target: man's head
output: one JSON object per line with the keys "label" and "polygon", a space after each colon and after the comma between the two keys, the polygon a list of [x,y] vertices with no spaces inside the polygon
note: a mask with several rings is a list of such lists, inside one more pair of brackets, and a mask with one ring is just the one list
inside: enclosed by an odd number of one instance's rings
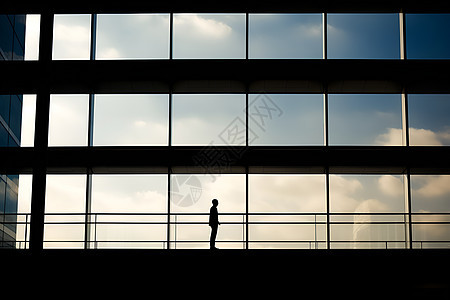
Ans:
{"label": "man's head", "polygon": [[212,203],[214,206],[218,206],[218,200],[217,199],[213,199],[212,202]]}

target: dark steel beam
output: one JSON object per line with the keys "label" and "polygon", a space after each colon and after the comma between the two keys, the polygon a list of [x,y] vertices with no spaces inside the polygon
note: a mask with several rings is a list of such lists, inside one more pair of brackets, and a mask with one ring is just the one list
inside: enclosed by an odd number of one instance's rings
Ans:
{"label": "dark steel beam", "polygon": [[[428,173],[433,174],[450,174],[450,147],[346,147],[331,146],[327,147],[240,147],[232,149],[225,147],[207,148],[209,155],[217,154],[220,160],[213,160],[209,162],[200,163],[195,159],[207,150],[202,147],[65,147],[49,148],[45,154],[46,160],[41,162],[48,172],[55,173],[86,173],[89,169],[96,173],[167,173],[168,168],[172,168],[174,173],[203,173],[207,171],[214,173],[244,173],[247,166],[251,173],[325,173],[325,169],[329,168],[330,173],[405,173],[409,167],[412,174]],[[37,158],[41,156],[38,151],[30,148],[0,148],[0,157],[9,157],[0,167],[0,173],[29,173],[35,165]]]}
{"label": "dark steel beam", "polygon": [[225,2],[221,1],[195,1],[177,2],[176,6],[172,2],[164,1],[139,1],[134,0],[123,2],[110,2],[106,4],[101,2],[88,1],[60,1],[38,2],[15,2],[9,1],[2,4],[2,9],[7,13],[41,13],[45,12],[60,13],[128,13],[151,12],[178,12],[187,13],[210,12],[232,13],[247,12],[255,13],[264,12],[354,12],[398,12],[401,8],[406,12],[436,12],[449,11],[449,5],[447,1],[438,0],[422,1],[393,0],[389,1],[385,0],[371,0],[367,1],[349,0],[339,0],[333,1],[329,0],[315,1],[290,1],[286,0],[276,1],[229,1]]}
{"label": "dark steel beam", "polygon": [[35,93],[44,85],[49,86],[51,93],[169,93],[171,85],[174,93],[206,93],[219,92],[243,93],[247,90],[251,93],[267,92],[280,93],[323,93],[327,88],[329,93],[450,93],[450,87],[450,60],[266,60],[155,60],[133,61],[51,61],[43,67],[42,62],[0,61],[0,82],[0,94]]}

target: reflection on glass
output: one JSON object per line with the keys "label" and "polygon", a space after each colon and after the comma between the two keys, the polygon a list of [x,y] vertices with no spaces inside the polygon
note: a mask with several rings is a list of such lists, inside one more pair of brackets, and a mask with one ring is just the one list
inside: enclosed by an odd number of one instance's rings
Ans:
{"label": "reflection on glass", "polygon": [[188,58],[192,59],[197,58],[201,59],[240,58],[245,58],[246,54],[246,31],[245,27],[246,25],[245,14],[173,14],[173,58]]}
{"label": "reflection on glass", "polygon": [[[341,248],[353,247],[360,248],[392,248],[405,247],[405,225],[404,220],[405,204],[404,181],[403,175],[330,175],[330,213],[353,213],[349,215],[332,215],[330,229],[331,239],[335,242],[332,247]],[[381,213],[399,213],[399,215],[385,215]]]}
{"label": "reflection on glass", "polygon": [[408,59],[450,59],[450,38],[448,34],[448,29],[450,26],[450,14],[406,14],[406,53]]}
{"label": "reflection on glass", "polygon": [[96,55],[96,59],[161,59],[169,57],[169,14],[100,14],[97,16]]}
{"label": "reflection on glass", "polygon": [[91,20],[91,15],[87,14],[78,14],[76,15],[55,15],[54,18],[53,45],[53,60],[90,60]]}
{"label": "reflection on glass", "polygon": [[252,145],[323,145],[324,141],[324,128],[323,95],[320,94],[310,95],[253,94],[249,94],[249,123],[250,133],[249,143]]}
{"label": "reflection on glass", "polygon": [[173,94],[172,115],[173,120],[172,135],[172,145],[207,145],[212,143],[214,145],[245,145],[246,140],[245,107],[245,95],[239,94],[219,94],[181,95]]}
{"label": "reflection on glass", "polygon": [[18,196],[17,213],[18,213],[16,221],[22,224],[17,224],[16,229],[16,248],[25,249],[29,249],[30,231],[30,223],[31,219],[30,215],[31,211],[32,184],[33,176],[28,174],[20,174],[19,177]]}
{"label": "reflection on glass", "polygon": [[0,95],[0,147],[17,147],[21,145],[22,126],[23,114],[23,95]]}
{"label": "reflection on glass", "polygon": [[[250,215],[249,238],[251,248],[305,248],[312,249],[326,247],[326,226],[324,222],[327,218],[320,213],[326,213],[325,180],[325,175],[249,175],[249,212],[257,214]],[[288,215],[257,215],[258,213],[282,213]],[[267,222],[270,224],[258,224],[258,222]],[[305,215],[294,215],[299,213],[305,213]],[[319,213],[317,216],[311,213]]]}
{"label": "reflection on glass", "polygon": [[34,145],[34,130],[36,99],[36,95],[0,95],[0,147],[16,147],[21,146],[25,147]]}
{"label": "reflection on glass", "polygon": [[91,222],[95,222],[95,227],[91,226],[89,243],[91,248],[165,248],[167,236],[167,198],[167,175],[92,175],[92,187]]}
{"label": "reflection on glass", "polygon": [[321,213],[326,212],[325,186],[325,175],[249,175],[249,211],[255,213],[262,212],[301,213],[299,212],[310,213],[316,212]]}
{"label": "reflection on glass", "polygon": [[428,95],[410,94],[408,97],[409,123],[410,145],[419,146],[435,146],[450,145],[450,121],[449,117],[450,113],[450,95]]}
{"label": "reflection on glass", "polygon": [[88,118],[89,95],[51,95],[50,100],[49,131],[49,146],[87,146]]}
{"label": "reflection on glass", "polygon": [[14,174],[0,174],[0,248],[17,248],[24,249],[29,247],[29,231],[31,199],[31,185],[32,175]]}
{"label": "reflection on glass", "polygon": [[383,145],[387,146],[402,145],[402,110],[401,95],[392,94],[368,95],[370,94],[356,95],[329,95],[329,141],[331,145]]}
{"label": "reflection on glass", "polygon": [[445,215],[445,213],[450,213],[450,175],[410,175],[411,189],[411,205],[413,214],[412,217],[413,248],[450,248],[450,224],[445,224],[450,222],[450,215]]}
{"label": "reflection on glass", "polygon": [[[218,199],[219,203],[218,210],[220,224],[217,239],[216,247],[237,248],[243,248],[244,242],[244,230],[243,226],[245,210],[245,175],[231,175],[217,174],[203,175],[181,174],[171,176],[171,189],[170,193],[172,218],[171,235],[172,248],[209,248],[210,227],[208,225],[208,216],[212,199]],[[203,222],[200,224],[188,224],[191,222]],[[220,215],[224,213],[232,213],[232,215]],[[234,222],[238,224],[225,224],[228,222]]]}
{"label": "reflection on glass", "polygon": [[319,59],[323,58],[323,41],[322,14],[249,14],[249,58],[295,59],[298,58]]}
{"label": "reflection on glass", "polygon": [[339,213],[358,212],[381,212],[398,212],[402,213],[405,211],[404,184],[403,175],[330,175],[330,211]]}
{"label": "reflection on glass", "polygon": [[167,211],[167,175],[92,175],[92,213],[163,213]]}
{"label": "reflection on glass", "polygon": [[[84,247],[84,238],[85,228],[83,222],[86,220],[84,214],[86,206],[86,175],[47,175],[46,186],[45,216],[44,235],[44,248],[80,248]],[[68,224],[58,224],[65,221]]]}
{"label": "reflection on glass", "polygon": [[446,213],[450,212],[450,175],[410,175],[411,185],[411,202],[413,212],[418,212]]}
{"label": "reflection on glass", "polygon": [[129,95],[95,95],[94,120],[94,136],[93,143],[95,146],[116,145],[168,145],[168,95]]}
{"label": "reflection on glass", "polygon": [[0,60],[16,60],[20,61],[24,60],[25,42],[25,32],[26,14],[0,14]]}
{"label": "reflection on glass", "polygon": [[328,42],[327,47],[328,58],[337,59],[400,59],[399,18],[398,14],[328,14],[328,24],[327,28],[328,32],[327,38]]}

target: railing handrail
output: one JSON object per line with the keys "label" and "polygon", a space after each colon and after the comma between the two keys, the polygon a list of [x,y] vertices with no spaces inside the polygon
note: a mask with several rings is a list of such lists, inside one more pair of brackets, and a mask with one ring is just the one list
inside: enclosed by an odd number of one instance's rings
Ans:
{"label": "railing handrail", "polygon": [[[343,215],[343,216],[350,215],[420,215],[450,215],[450,212],[380,212],[332,212],[328,213],[324,212],[248,212],[250,213],[242,212],[228,212],[220,213],[219,211],[219,215],[260,215],[262,216],[267,215],[271,216],[272,215],[276,216],[281,215],[281,216],[286,215],[287,216],[291,215],[310,216],[319,216],[334,215],[338,216]],[[46,212],[45,215],[78,215],[82,216],[89,215],[165,215],[209,215],[209,213],[189,212],[119,212],[79,212],[75,213],[67,212]],[[17,215],[15,216],[27,215],[31,215],[31,213],[0,213],[0,216]]]}

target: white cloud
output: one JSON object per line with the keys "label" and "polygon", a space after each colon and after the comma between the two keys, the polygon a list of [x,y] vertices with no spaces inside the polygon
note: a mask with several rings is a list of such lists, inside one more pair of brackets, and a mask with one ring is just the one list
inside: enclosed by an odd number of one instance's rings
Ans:
{"label": "white cloud", "polygon": [[322,26],[321,24],[317,25],[309,24],[300,24],[296,29],[300,36],[309,37],[318,37],[322,36]]}
{"label": "white cloud", "polygon": [[395,197],[398,196],[402,196],[404,193],[403,184],[402,180],[398,177],[397,177],[390,175],[382,175],[378,180],[378,184],[380,191],[381,191],[386,194],[386,195]]}
{"label": "white cloud", "polygon": [[121,58],[121,56],[120,51],[116,48],[111,47],[104,49],[100,49],[97,54],[98,58],[103,58],[112,59]]}
{"label": "white cloud", "polygon": [[[410,135],[410,145],[422,145],[435,146],[450,145],[450,130],[434,132],[434,131],[426,129],[411,128],[409,129]],[[402,129],[394,128],[388,128],[386,132],[381,134],[376,137],[375,142],[378,145],[390,146],[397,145],[402,145]]]}
{"label": "white cloud", "polygon": [[442,196],[448,194],[450,194],[450,176],[442,175],[440,176],[424,176],[426,183],[416,191],[419,195],[429,197],[437,197]]}
{"label": "white cloud", "polygon": [[288,175],[268,176],[263,175],[259,176],[250,176],[250,209],[254,212],[272,212],[276,211],[289,212],[322,212],[326,211],[325,202],[325,177],[320,175],[306,176],[292,176]]}
{"label": "white cloud", "polygon": [[179,14],[174,19],[174,26],[179,25],[177,29],[188,35],[201,35],[209,39],[219,39],[224,38],[228,36],[232,33],[233,29],[229,25],[217,20],[203,16],[198,15],[194,14]]}
{"label": "white cloud", "polygon": [[388,132],[386,133],[380,134],[375,140],[375,144],[380,145],[387,146],[398,145],[402,145],[402,129],[392,128],[388,128]]}
{"label": "white cloud", "polygon": [[68,25],[59,23],[55,23],[54,36],[53,55],[54,59],[88,59],[90,54],[89,52],[90,50],[90,33],[89,26],[73,25]]}
{"label": "white cloud", "polygon": [[336,212],[349,212],[353,211],[358,204],[358,200],[354,198],[353,194],[363,188],[361,182],[355,179],[349,179],[344,176],[339,176],[330,176],[330,194],[331,200],[330,205],[331,211]]}

